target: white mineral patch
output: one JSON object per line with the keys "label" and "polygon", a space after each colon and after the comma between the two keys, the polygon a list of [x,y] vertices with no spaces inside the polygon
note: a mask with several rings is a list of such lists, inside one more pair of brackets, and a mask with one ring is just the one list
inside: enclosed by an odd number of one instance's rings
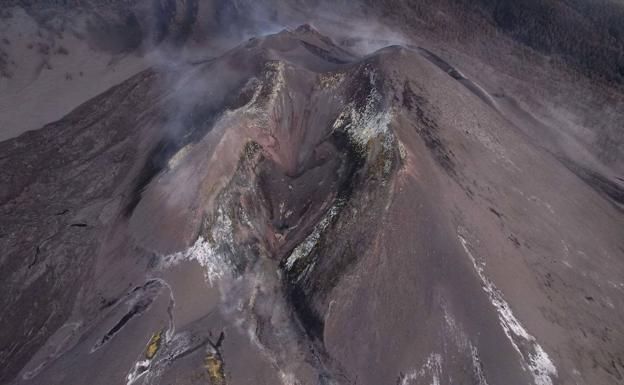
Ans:
{"label": "white mineral patch", "polygon": [[[340,210],[344,202],[339,201],[331,207],[314,229],[312,233],[302,242],[295,248],[287,259],[285,265],[287,269],[291,269],[294,265],[296,261],[307,256],[312,250],[319,240],[322,234]],[[311,269],[313,265],[311,265],[306,268],[306,272],[302,276],[306,273],[308,269]]]}
{"label": "white mineral patch", "polygon": [[127,375],[126,380],[127,380],[126,384],[129,385],[133,384],[143,376],[148,373],[148,369],[151,361],[146,359],[136,362],[134,367],[132,371]]}
{"label": "white mineral patch", "polygon": [[481,364],[477,348],[471,345],[471,355],[473,370],[473,372],[476,378],[478,385],[488,385],[487,381],[484,375]]}
{"label": "white mineral patch", "polygon": [[225,276],[230,270],[230,265],[226,256],[217,249],[219,245],[233,245],[232,226],[231,220],[220,207],[217,211],[217,217],[214,225],[211,229],[212,242],[200,236],[192,247],[184,251],[164,256],[161,262],[161,268],[167,268],[179,263],[184,260],[196,260],[204,269],[204,274],[207,281],[213,286],[217,281]]}
{"label": "white mineral patch", "polygon": [[[469,257],[478,275],[482,282],[482,288],[488,295],[498,314],[500,325],[514,348],[521,356],[523,365],[528,369],[533,376],[535,385],[553,385],[552,377],[557,375],[557,369],[547,354],[532,335],[530,335],[513,314],[509,305],[504,299],[500,290],[496,288],[489,278],[485,275],[483,263],[478,262],[471,252],[467,241],[462,235],[458,234],[458,237],[465,251]],[[519,340],[523,340],[522,349],[517,345]],[[530,348],[523,348],[527,346]]]}
{"label": "white mineral patch", "polygon": [[420,368],[409,373],[402,378],[400,385],[422,384],[420,380],[429,377],[431,378],[431,385],[440,385],[440,380],[442,373],[442,355],[435,353],[431,353],[424,364]]}
{"label": "white mineral patch", "polygon": [[[272,111],[285,87],[286,83],[286,79],[285,75],[286,65],[283,61],[273,61],[266,64],[265,80],[273,80],[270,84],[256,80],[249,84],[255,88],[254,94],[249,102],[244,108],[244,112],[254,115],[258,121],[260,128],[265,128],[270,126]],[[270,87],[269,95],[267,100],[260,104],[258,99],[260,95],[264,91],[264,87]],[[274,78],[270,79],[271,72],[275,73]]]}
{"label": "white mineral patch", "polygon": [[389,111],[381,107],[383,100],[382,96],[374,87],[376,75],[374,71],[369,71],[369,81],[373,87],[366,99],[365,104],[363,108],[356,108],[353,102],[349,103],[333,124],[334,130],[344,126],[346,122],[350,121],[347,131],[360,148],[365,148],[369,141],[378,137],[382,137],[384,146],[389,147],[394,137],[388,126],[394,115]]}
{"label": "white mineral patch", "polygon": [[291,373],[287,373],[281,370],[279,370],[279,376],[281,381],[283,385],[294,385],[298,384],[298,381],[297,381],[295,376]]}
{"label": "white mineral patch", "polygon": [[477,382],[474,384],[481,385],[488,385],[488,384],[483,371],[477,348],[472,344],[467,335],[453,317],[446,306],[443,306],[445,323],[447,332],[452,338],[454,343],[461,352],[470,356],[472,364],[474,378]]}
{"label": "white mineral patch", "polygon": [[195,243],[195,244],[185,251],[172,254],[163,258],[162,267],[166,268],[179,263],[184,260],[196,260],[204,269],[204,273],[206,280],[213,287],[217,280],[222,279],[230,269],[229,263],[225,257],[217,251],[216,247],[212,243],[200,236]]}

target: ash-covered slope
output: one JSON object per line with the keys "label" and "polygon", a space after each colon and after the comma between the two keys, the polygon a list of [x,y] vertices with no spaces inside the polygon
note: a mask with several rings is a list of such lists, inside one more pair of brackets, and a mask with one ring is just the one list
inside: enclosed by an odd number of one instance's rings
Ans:
{"label": "ash-covered slope", "polygon": [[499,384],[608,384],[622,382],[624,268],[621,207],[574,174],[558,159],[528,138],[501,106],[469,79],[447,70],[430,51],[391,46],[362,58],[346,51],[308,25],[248,41],[217,58],[197,64],[144,71],[85,104],[60,121],[0,144],[2,264],[1,381],[18,384],[207,384],[411,384],[434,383]]}

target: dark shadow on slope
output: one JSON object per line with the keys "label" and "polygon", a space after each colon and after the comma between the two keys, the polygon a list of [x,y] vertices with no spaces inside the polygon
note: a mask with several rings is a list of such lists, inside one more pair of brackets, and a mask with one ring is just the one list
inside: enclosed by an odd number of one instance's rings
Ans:
{"label": "dark shadow on slope", "polygon": [[211,131],[214,124],[224,111],[237,109],[248,103],[252,96],[251,90],[244,87],[245,80],[234,87],[235,92],[227,92],[223,100],[215,105],[204,105],[200,103],[194,106],[177,124],[177,128],[168,133],[156,143],[149,152],[143,165],[133,183],[132,189],[122,212],[123,217],[127,218],[131,215],[141,199],[143,191],[152,180],[167,167],[169,160],[182,148],[189,144],[198,142]]}
{"label": "dark shadow on slope", "polygon": [[604,197],[618,209],[624,211],[624,189],[621,185],[605,176],[595,171],[580,165],[568,159],[559,159],[565,166],[593,189]]}

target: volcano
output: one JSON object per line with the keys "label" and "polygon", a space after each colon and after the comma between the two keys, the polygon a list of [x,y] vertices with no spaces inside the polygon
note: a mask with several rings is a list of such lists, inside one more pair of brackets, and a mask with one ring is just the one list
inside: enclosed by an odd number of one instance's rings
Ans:
{"label": "volcano", "polygon": [[[601,146],[587,146],[582,137],[542,118],[520,93],[504,92],[487,72],[477,75],[469,60],[414,39],[361,52],[362,37],[335,37],[336,24],[323,30],[308,23],[248,38],[205,58],[140,67],[134,75],[76,107],[60,119],[0,143],[0,243],[2,247],[0,341],[1,382],[15,384],[508,384],[611,384],[624,382],[624,192],[617,129],[608,129]],[[158,9],[170,16],[158,19],[158,44],[183,45],[202,14],[193,1]],[[130,31],[143,20],[123,19]],[[467,72],[447,58],[466,64]]]}

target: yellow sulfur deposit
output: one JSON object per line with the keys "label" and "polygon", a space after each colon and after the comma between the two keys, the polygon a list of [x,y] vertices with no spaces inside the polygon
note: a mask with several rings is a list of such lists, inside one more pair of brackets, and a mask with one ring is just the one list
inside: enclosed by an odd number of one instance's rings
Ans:
{"label": "yellow sulfur deposit", "polygon": [[145,355],[147,359],[152,359],[156,354],[161,345],[162,335],[163,331],[161,330],[159,331],[154,333],[149,342],[146,351]]}
{"label": "yellow sulfur deposit", "polygon": [[209,353],[205,359],[205,368],[207,369],[210,380],[212,385],[226,385],[223,364],[222,360],[218,354]]}

